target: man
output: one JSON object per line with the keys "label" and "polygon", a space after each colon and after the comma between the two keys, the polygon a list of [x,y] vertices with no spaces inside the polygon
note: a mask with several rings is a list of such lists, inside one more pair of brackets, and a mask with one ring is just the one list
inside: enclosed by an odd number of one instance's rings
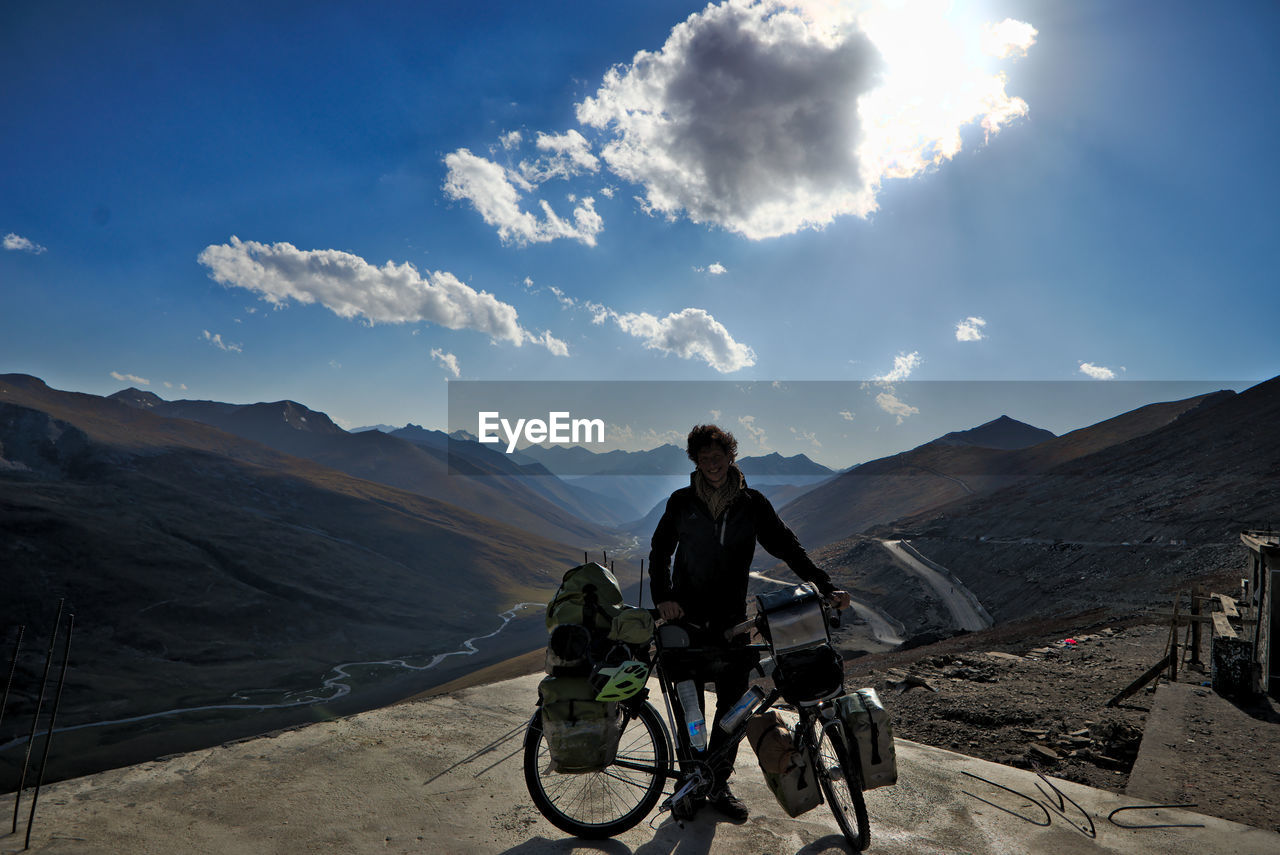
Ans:
{"label": "man", "polygon": [[[714,681],[717,701],[709,750],[714,751],[727,736],[717,727],[722,717],[747,689],[755,658],[743,650],[735,651],[724,638],[724,631],[745,620],[748,577],[757,541],[772,555],[784,561],[798,577],[813,584],[838,608],[848,607],[849,593],[835,590],[827,573],[812,563],[793,532],[781,521],[767,498],[749,487],[735,463],[737,443],[733,436],[714,425],[699,425],[688,434],[686,452],[696,466],[690,486],[673,492],[651,541],[650,574],[653,599],[663,620],[680,621],[690,628],[694,646],[723,648],[703,662],[687,663],[672,676],[696,681],[699,697],[706,682]],[[736,753],[736,745],[715,769],[710,803],[729,818],[743,822],[749,810],[728,788]],[[684,734],[683,712],[676,703],[677,723]]]}

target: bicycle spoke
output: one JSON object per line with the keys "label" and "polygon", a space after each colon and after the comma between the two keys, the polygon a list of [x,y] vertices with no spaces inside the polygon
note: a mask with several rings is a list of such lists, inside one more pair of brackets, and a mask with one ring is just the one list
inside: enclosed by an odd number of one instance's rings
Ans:
{"label": "bicycle spoke", "polygon": [[808,738],[811,742],[810,750],[822,791],[837,822],[850,845],[857,851],[865,849],[869,842],[869,826],[858,763],[855,755],[850,755],[846,748],[845,736],[841,725],[833,723],[824,728],[814,721],[807,727]]}
{"label": "bicycle spoke", "polygon": [[531,726],[526,737],[525,756],[526,783],[538,809],[558,827],[584,837],[612,836],[640,821],[660,798],[666,778],[670,755],[665,731],[655,710],[647,704],[630,720],[614,763],[598,771],[578,774],[554,772],[545,735]]}

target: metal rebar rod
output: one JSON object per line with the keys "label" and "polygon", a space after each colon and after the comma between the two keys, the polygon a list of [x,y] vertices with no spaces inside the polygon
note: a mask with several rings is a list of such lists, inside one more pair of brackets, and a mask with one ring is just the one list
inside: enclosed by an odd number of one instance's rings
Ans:
{"label": "metal rebar rod", "polygon": [[14,680],[19,653],[25,630],[25,625],[20,625],[14,647],[8,676],[3,696],[3,700],[0,700],[0,723],[2,723],[10,691]]}
{"label": "metal rebar rod", "polygon": [[1116,821],[1115,816],[1123,811],[1138,810],[1153,810],[1177,808],[1194,808],[1199,805],[1193,803],[1182,803],[1178,804],[1138,805],[1124,806],[1113,810],[1108,816],[1108,820],[1114,825],[1120,828],[1131,829],[1178,828],[1182,827],[1195,828],[1203,828],[1205,824],[1162,823],[1152,824],[1127,824]]}
{"label": "metal rebar rod", "polygon": [[59,627],[66,598],[61,598],[59,602],[55,623],[50,639],[50,643],[36,708],[33,716],[31,733],[27,743],[23,766],[15,796],[12,833],[16,834],[17,830],[20,801],[30,761],[30,755],[38,729],[38,722],[46,691],[46,686],[54,654]]}
{"label": "metal rebar rod", "polygon": [[49,723],[38,776],[30,808],[24,846],[24,850],[29,848],[37,804],[49,757],[51,744],[54,733],[56,719],[67,674],[75,617],[73,613],[68,616],[68,623],[63,661],[60,673],[59,681],[50,715]]}

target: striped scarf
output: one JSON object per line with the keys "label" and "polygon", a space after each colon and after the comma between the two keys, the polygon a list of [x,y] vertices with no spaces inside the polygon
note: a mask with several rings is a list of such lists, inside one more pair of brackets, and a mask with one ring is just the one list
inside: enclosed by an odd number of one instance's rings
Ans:
{"label": "striped scarf", "polygon": [[725,481],[719,488],[712,488],[700,471],[695,471],[693,475],[694,486],[698,497],[706,504],[714,521],[718,520],[728,506],[746,486],[744,477],[736,465],[730,465]]}

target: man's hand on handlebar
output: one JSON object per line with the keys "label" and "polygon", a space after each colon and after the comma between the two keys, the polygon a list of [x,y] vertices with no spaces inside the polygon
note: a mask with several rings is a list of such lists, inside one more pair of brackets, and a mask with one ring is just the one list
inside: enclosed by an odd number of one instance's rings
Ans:
{"label": "man's hand on handlebar", "polygon": [[828,602],[832,607],[842,611],[850,607],[851,601],[851,596],[848,591],[839,590],[833,592],[828,598]]}
{"label": "man's hand on handlebar", "polygon": [[661,618],[668,621],[679,619],[685,615],[684,611],[678,602],[670,600],[658,603],[656,607]]}

